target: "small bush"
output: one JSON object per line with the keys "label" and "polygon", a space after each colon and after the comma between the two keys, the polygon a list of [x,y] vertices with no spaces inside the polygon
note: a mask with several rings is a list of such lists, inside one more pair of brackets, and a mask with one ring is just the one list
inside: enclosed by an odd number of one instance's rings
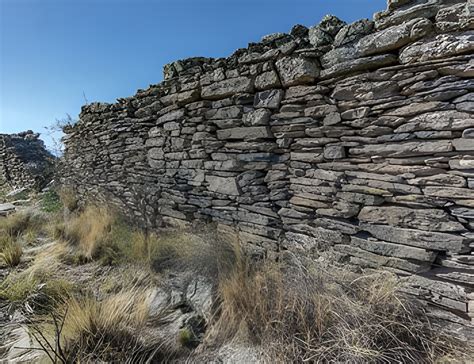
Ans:
{"label": "small bush", "polygon": [[4,261],[6,265],[10,267],[14,267],[20,264],[23,251],[21,244],[10,236],[6,236],[2,237],[2,240],[0,244],[0,258]]}
{"label": "small bush", "polygon": [[191,347],[195,339],[194,335],[193,334],[190,329],[186,328],[183,329],[179,331],[178,341],[181,346],[186,347]]}
{"label": "small bush", "polygon": [[41,203],[42,210],[49,213],[56,213],[60,211],[61,211],[62,207],[63,207],[59,196],[54,190],[49,190],[42,196]]}

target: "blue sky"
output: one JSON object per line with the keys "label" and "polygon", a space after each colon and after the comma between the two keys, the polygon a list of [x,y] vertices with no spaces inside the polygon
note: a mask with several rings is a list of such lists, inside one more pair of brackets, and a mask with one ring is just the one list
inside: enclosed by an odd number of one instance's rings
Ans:
{"label": "blue sky", "polygon": [[162,66],[174,60],[195,56],[218,57],[226,56],[269,33],[289,31],[294,24],[315,25],[326,14],[331,13],[348,22],[364,18],[371,18],[374,12],[384,9],[386,0],[130,0],[0,0],[0,133],[10,133],[30,129],[42,133],[47,145],[53,144],[43,128],[70,114],[75,119],[86,98],[88,102],[96,101],[113,102],[116,98],[133,95],[137,90],[162,81]]}

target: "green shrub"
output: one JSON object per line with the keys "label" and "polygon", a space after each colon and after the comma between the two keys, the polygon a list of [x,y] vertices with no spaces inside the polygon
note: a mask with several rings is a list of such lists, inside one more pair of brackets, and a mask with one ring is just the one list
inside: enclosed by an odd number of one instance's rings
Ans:
{"label": "green shrub", "polygon": [[41,203],[42,210],[49,213],[55,213],[60,211],[63,207],[62,203],[59,196],[56,192],[56,191],[52,189],[48,191],[42,196]]}

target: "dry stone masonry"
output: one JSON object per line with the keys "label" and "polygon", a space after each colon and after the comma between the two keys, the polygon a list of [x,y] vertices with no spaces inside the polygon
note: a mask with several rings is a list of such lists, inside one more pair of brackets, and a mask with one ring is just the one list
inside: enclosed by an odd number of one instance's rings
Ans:
{"label": "dry stone masonry", "polygon": [[113,104],[94,103],[83,107],[78,124],[67,129],[65,161],[69,167],[62,181],[83,193],[104,196],[153,224],[207,220],[238,230],[240,240],[256,251],[271,257],[291,252],[316,259],[328,259],[365,268],[385,268],[402,276],[408,292],[422,299],[437,324],[448,325],[458,336],[473,337],[474,287],[474,2],[459,0],[389,0],[388,10],[349,25],[333,16],[327,16],[316,26],[308,28],[297,24],[288,34],[272,34],[225,59],[193,58],[165,65],[163,82]]}
{"label": "dry stone masonry", "polygon": [[39,134],[34,133],[30,130],[16,134],[0,134],[0,190],[5,191],[24,188],[29,189],[40,189],[50,182],[53,176],[53,169],[55,157],[50,153],[46,149],[43,141],[39,139]]}

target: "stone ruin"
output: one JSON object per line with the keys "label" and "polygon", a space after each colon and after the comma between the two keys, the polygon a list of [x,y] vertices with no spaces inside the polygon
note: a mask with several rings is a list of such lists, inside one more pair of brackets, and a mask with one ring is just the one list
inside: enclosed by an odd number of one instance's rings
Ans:
{"label": "stone ruin", "polygon": [[0,190],[4,192],[19,189],[28,189],[39,190],[46,186],[53,178],[55,157],[46,149],[43,141],[39,139],[39,134],[30,130],[16,134],[0,134]]}
{"label": "stone ruin", "polygon": [[78,124],[66,129],[63,183],[82,193],[105,198],[150,223],[180,224],[193,221],[213,221],[220,229],[234,231],[245,246],[257,253],[271,257],[293,254],[313,259],[327,259],[364,268],[382,268],[397,273],[405,283],[406,291],[422,300],[436,325],[443,325],[462,338],[474,338],[474,90],[474,1],[458,0],[389,0],[388,9],[375,14],[373,20],[364,19],[350,24],[328,15],[315,27],[294,26],[288,34],[272,34],[225,59],[193,58],[165,65],[163,82],[113,104],[95,103],[83,107]]}

